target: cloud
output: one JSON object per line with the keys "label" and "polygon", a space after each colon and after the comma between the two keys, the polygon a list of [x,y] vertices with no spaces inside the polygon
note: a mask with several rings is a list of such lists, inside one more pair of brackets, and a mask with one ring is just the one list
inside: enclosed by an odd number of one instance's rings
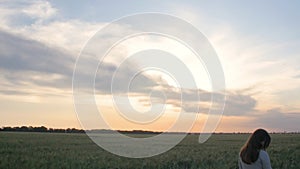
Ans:
{"label": "cloud", "polygon": [[[300,51],[298,46],[300,41],[295,36],[299,34],[296,30],[289,31],[288,35],[281,36],[272,28],[262,32],[256,30],[242,29],[242,27],[238,21],[231,18],[222,19],[210,16],[208,11],[202,11],[190,5],[182,4],[176,4],[171,9],[172,13],[189,21],[201,30],[207,37],[214,47],[219,57],[223,67],[226,80],[226,85],[229,90],[240,88],[247,88],[250,86],[255,86],[256,108],[263,109],[284,105],[293,106],[289,104],[296,101],[294,98],[287,98],[284,104],[279,98],[283,96],[279,94],[292,89],[296,89],[300,86],[299,75],[299,55]],[[188,10],[182,10],[181,5],[185,5]],[[253,17],[254,21],[249,21],[250,24],[258,21]],[[291,35],[292,39],[288,37]],[[269,22],[263,22],[264,24]]]}
{"label": "cloud", "polygon": [[258,101],[251,96],[252,95],[247,95],[240,93],[230,93],[228,94],[227,94],[225,107],[224,111],[224,115],[234,116],[238,116],[245,115],[254,111],[257,102]]}
{"label": "cloud", "polygon": [[269,128],[276,131],[299,131],[299,127],[300,112],[284,112],[279,108],[273,108],[275,109],[270,109],[265,112],[258,112],[254,115],[254,119],[251,122],[254,126],[261,127]]}
{"label": "cloud", "polygon": [[[11,34],[7,33],[1,33],[0,35],[3,51],[1,58],[2,61],[0,66],[4,73],[3,78],[13,84],[23,84],[28,82],[37,86],[46,86],[56,88],[70,88],[73,68],[75,61],[73,54],[79,51],[85,41],[98,29],[101,24],[97,23],[94,24],[76,20],[40,22],[46,20],[57,15],[59,11],[52,7],[48,2],[41,1],[31,2],[29,3],[9,5],[3,8],[10,12],[6,13],[8,20],[6,30],[12,32]],[[134,63],[128,63],[125,67],[121,68],[115,64],[106,62],[100,68],[97,73],[96,80],[96,89],[99,94],[110,94],[111,88],[111,80],[115,71],[118,69],[120,73],[115,78],[115,93],[123,95],[129,92],[123,88],[123,84],[136,73],[135,67]],[[137,95],[148,96],[149,92],[154,91],[158,93],[165,93],[167,98],[166,103],[174,105],[176,107],[180,106],[180,93],[169,85],[163,80],[159,80],[152,76],[142,75],[133,81],[130,92]],[[184,96],[184,101],[183,108],[189,112],[197,112],[200,104],[201,106],[201,111],[206,111],[210,105],[211,93],[203,90],[195,89],[181,89]],[[25,23],[23,27],[14,27],[12,23],[18,21],[12,20],[13,16],[20,15],[20,12],[34,20],[28,24]],[[233,109],[232,113],[238,114],[238,112],[243,106],[249,106],[242,111],[239,111],[239,114],[245,112],[252,107],[241,102],[237,103],[238,100],[234,100],[234,95],[229,97],[231,101],[230,104],[239,108]],[[87,81],[89,76],[86,72],[90,67],[83,67],[79,74],[81,77],[82,81]],[[126,28],[119,27],[112,33],[120,33],[120,31],[130,31]],[[164,100],[160,94],[156,102],[158,103]],[[202,102],[198,102],[198,91]],[[109,38],[115,38],[112,34]],[[14,46],[18,46],[17,51]],[[119,55],[115,53],[114,57]],[[16,36],[21,34],[22,37]],[[4,42],[8,40],[8,44]],[[72,53],[74,49],[76,52]]]}
{"label": "cloud", "polygon": [[6,95],[9,94],[16,94],[14,95],[33,93],[38,93],[39,89],[47,87],[61,89],[65,88],[69,89],[71,85],[71,79],[75,60],[67,53],[61,50],[49,47],[41,43],[18,36],[6,32],[0,31],[0,48],[1,52],[0,57],[0,66],[1,76],[0,76],[2,88],[1,89],[1,93]]}
{"label": "cloud", "polygon": [[300,79],[300,74],[296,75],[293,77],[296,78]]}
{"label": "cloud", "polygon": [[[71,90],[73,70],[75,63],[75,57],[70,53],[59,48],[50,47],[42,43],[20,36],[11,33],[0,31],[0,48],[1,52],[0,57],[1,60],[0,65],[1,76],[0,77],[2,86],[1,94],[18,94],[39,93],[27,88],[35,88],[38,92],[40,88],[47,87],[63,90]],[[96,92],[103,94],[110,94],[111,90],[111,81],[114,73],[118,68],[115,64],[103,62],[97,73],[96,80]],[[114,78],[117,83],[116,89],[118,93],[124,93],[126,92],[122,86],[118,86],[119,82],[123,82],[135,74],[134,64],[130,64],[122,69],[119,69],[119,74]],[[143,94],[146,88],[156,84],[156,82],[143,74],[137,82],[142,82],[142,84],[136,84],[134,90],[138,90]],[[85,65],[88,67],[82,67],[78,75],[83,82],[89,80],[86,78],[91,77],[87,70],[89,65]]]}
{"label": "cloud", "polygon": [[0,3],[1,5],[0,10],[1,14],[0,17],[2,21],[0,22],[4,23],[0,26],[0,28],[8,29],[12,27],[17,28],[19,28],[25,26],[29,26],[36,23],[40,23],[45,22],[50,19],[54,17],[57,13],[57,9],[53,8],[49,2],[40,0],[41,1],[36,1],[28,0],[30,1],[22,0],[20,1],[14,0],[10,1],[1,1]]}
{"label": "cloud", "polygon": [[[157,85],[156,88],[153,88],[154,91],[164,93],[165,99],[159,98],[154,97],[151,101],[156,100],[154,103],[158,103],[163,104],[163,103],[172,105],[176,108],[182,108],[184,111],[192,113],[202,113],[207,114],[210,109],[218,108],[222,111],[224,102],[223,97],[226,96],[225,105],[223,115],[228,116],[243,116],[248,115],[255,111],[257,100],[250,95],[243,92],[237,91],[227,91],[223,93],[219,92],[220,93],[206,91],[199,89],[195,89],[175,88],[175,87],[163,84],[164,85]],[[139,101],[144,104],[151,102],[149,99],[142,98]],[[214,99],[216,103],[217,107],[211,107],[212,105],[211,101],[214,94]],[[250,89],[240,90],[243,91],[247,91]]]}
{"label": "cloud", "polygon": [[[0,92],[5,95],[25,95],[31,93],[26,90],[19,87],[25,84],[30,86],[35,85],[37,90],[43,87],[57,88],[62,90],[71,89],[71,80],[75,59],[67,53],[56,48],[52,48],[39,42],[5,32],[0,32],[1,56],[0,60],[1,80],[1,85],[5,86]],[[110,94],[111,90],[111,82],[114,72],[118,70],[119,74],[115,78],[116,86],[115,90],[117,94],[124,95],[128,93],[140,97],[148,97],[151,92],[164,93],[164,95],[157,94],[152,96],[155,98],[154,103],[159,104],[164,103],[172,105],[176,108],[182,108],[188,112],[194,112],[207,113],[210,107],[211,96],[213,93],[204,90],[196,89],[177,88],[169,85],[164,79],[142,74],[132,81],[130,91],[124,90],[122,83],[117,83],[128,81],[128,78],[133,76],[136,72],[134,62],[122,67],[118,67],[114,64],[104,62],[98,71],[96,78],[96,89],[99,94]],[[224,111],[224,116],[239,116],[248,115],[255,110],[257,100],[252,97],[250,93],[255,87],[236,91],[226,92],[226,103]],[[82,70],[80,74],[82,81],[85,81],[87,71]],[[272,112],[276,119],[280,118],[283,114]],[[140,104],[147,104],[150,100],[140,99]],[[265,118],[261,118],[269,124],[268,117],[272,114],[267,114]],[[184,97],[183,104],[181,100],[182,94]],[[216,96],[222,97],[221,92]],[[33,92],[36,93],[42,93],[46,91]]]}
{"label": "cloud", "polygon": [[53,8],[49,2],[45,1],[34,1],[30,6],[22,10],[23,13],[33,18],[36,18],[40,20],[48,19],[52,17],[57,13],[57,9]]}
{"label": "cloud", "polygon": [[64,74],[68,74],[68,75],[72,74],[72,68],[74,61],[73,57],[71,57],[66,53],[58,49],[54,49],[47,46],[41,43],[21,37],[5,32],[0,32],[1,54],[1,59],[0,68],[13,71],[35,71],[51,73]]}
{"label": "cloud", "polygon": [[68,19],[64,19],[61,15],[59,10],[51,5],[51,3],[47,1],[28,1],[24,0],[18,1],[11,0],[13,1],[4,1],[0,2],[0,29],[11,33],[20,35],[29,39],[37,41],[52,47],[59,48],[72,52],[72,56],[77,56],[87,40],[101,27],[106,23],[92,23],[74,19],[72,20]]}
{"label": "cloud", "polygon": [[40,42],[57,48],[61,48],[68,51],[72,53],[73,57],[77,56],[86,43],[98,29],[102,27],[104,23],[90,23],[82,21],[76,20],[69,20],[67,21],[55,21],[47,23],[39,24],[35,24],[13,31],[16,33],[20,34],[29,38]]}

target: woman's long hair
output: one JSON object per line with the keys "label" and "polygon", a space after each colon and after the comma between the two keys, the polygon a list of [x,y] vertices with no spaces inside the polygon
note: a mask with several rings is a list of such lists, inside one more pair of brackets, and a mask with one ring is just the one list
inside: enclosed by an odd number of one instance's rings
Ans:
{"label": "woman's long hair", "polygon": [[269,145],[271,141],[271,138],[267,131],[263,129],[257,129],[249,138],[245,145],[242,148],[240,152],[240,156],[243,162],[247,164],[250,164],[254,162],[258,159],[259,153],[260,150],[263,149],[265,150]]}

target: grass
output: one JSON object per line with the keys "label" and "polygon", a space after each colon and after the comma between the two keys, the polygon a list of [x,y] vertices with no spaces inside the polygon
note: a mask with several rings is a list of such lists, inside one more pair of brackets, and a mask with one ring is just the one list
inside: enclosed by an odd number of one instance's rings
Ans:
{"label": "grass", "polygon": [[[70,134],[48,133],[34,133],[0,132],[0,168],[3,169],[103,169],[112,168],[116,169],[120,168],[159,169],[176,169],[189,168],[212,169],[233,169],[237,168],[237,157],[240,148],[247,139],[248,134],[215,134],[209,140],[203,144],[197,143],[198,135],[189,135],[178,145],[169,151],[163,154],[149,158],[141,159],[132,159],[117,156],[105,151],[92,142],[85,134]],[[271,134],[272,141],[268,151],[270,156],[273,169],[300,169],[300,134]]]}

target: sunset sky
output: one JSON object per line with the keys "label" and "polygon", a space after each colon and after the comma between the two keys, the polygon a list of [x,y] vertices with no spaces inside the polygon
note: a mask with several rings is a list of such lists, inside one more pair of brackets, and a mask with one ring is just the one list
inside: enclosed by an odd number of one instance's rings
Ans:
{"label": "sunset sky", "polygon": [[[270,131],[300,131],[300,10],[300,2],[294,1],[255,1],[243,2],[230,0],[226,1],[130,1],[99,1],[95,2],[85,1],[68,1],[52,0],[48,1],[22,0],[1,0],[0,5],[0,126],[44,126],[56,128],[81,128],[74,106],[72,87],[72,77],[76,59],[90,38],[99,30],[110,22],[122,17],[138,13],[153,12],[168,14],[185,20],[193,25],[205,35],[215,50],[223,68],[226,85],[226,101],[223,115],[216,132],[248,132],[260,127],[265,128]],[[203,95],[212,92],[209,79],[200,63],[194,62],[192,53],[173,40],[161,37],[141,36],[129,39],[113,50],[101,70],[107,74],[98,73],[95,81],[97,85],[102,86],[107,82],[105,77],[111,77],[116,66],[121,60],[138,50],[145,49],[149,47],[164,50],[169,49],[171,53],[175,53],[181,56],[185,64],[191,71],[197,84],[197,88],[191,88],[187,85],[179,87],[171,76],[150,70],[147,75],[148,85],[159,86],[155,91],[162,92],[170,92],[165,95],[174,95],[167,89],[176,88],[187,93],[201,90]],[[180,108],[191,114],[195,114],[195,105],[199,104],[203,111],[198,113],[197,120],[191,132],[199,132],[203,126],[207,115],[205,111],[209,103],[204,102],[198,103],[190,97],[188,103],[182,107],[177,105],[178,101],[175,97],[167,100],[167,112],[159,117],[155,122],[147,124],[134,124],[118,114],[113,104],[112,97],[108,90],[100,87],[96,91],[96,102],[112,129],[129,130],[137,129],[163,131],[170,127],[178,116]],[[143,111],[149,108],[149,94],[146,90],[140,89],[139,82],[135,88],[139,92],[131,93],[131,103],[136,109]],[[121,75],[125,79],[132,78],[127,76],[133,69],[124,69]],[[161,103],[160,96],[156,96],[153,105]],[[127,31],[121,27],[116,32]],[[177,131],[182,131],[180,125]]]}

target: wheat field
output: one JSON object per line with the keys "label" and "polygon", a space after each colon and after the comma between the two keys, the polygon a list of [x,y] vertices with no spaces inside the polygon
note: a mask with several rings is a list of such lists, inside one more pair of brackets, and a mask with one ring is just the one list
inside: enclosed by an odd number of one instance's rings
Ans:
{"label": "wheat field", "polygon": [[[3,169],[111,169],[167,169],[186,169],[190,168],[195,169],[233,169],[237,168],[237,161],[238,153],[240,148],[248,138],[249,134],[215,134],[206,142],[200,145],[197,141],[198,135],[189,135],[178,145],[165,153],[150,158],[138,159],[134,159],[117,156],[105,151],[92,142],[86,134],[45,133],[11,132],[0,132],[0,168]],[[273,169],[300,169],[300,134],[271,134],[272,140],[271,144],[268,150],[270,156]]]}

